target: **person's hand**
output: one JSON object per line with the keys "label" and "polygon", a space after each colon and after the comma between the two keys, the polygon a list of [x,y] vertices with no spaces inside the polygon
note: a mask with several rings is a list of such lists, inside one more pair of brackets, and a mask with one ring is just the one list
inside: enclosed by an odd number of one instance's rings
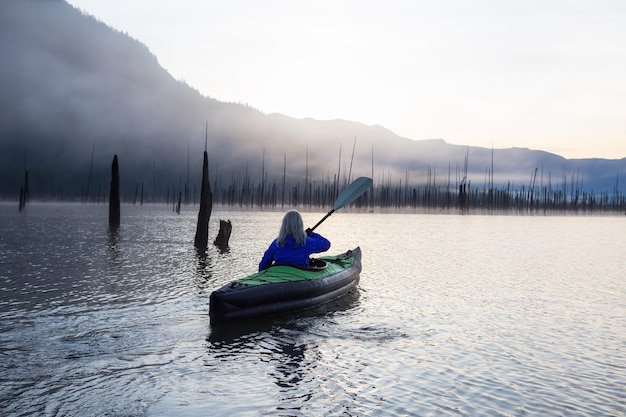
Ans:
{"label": "person's hand", "polygon": [[305,231],[306,235],[309,236],[310,236],[311,232],[312,234],[312,230],[311,228],[307,228]]}

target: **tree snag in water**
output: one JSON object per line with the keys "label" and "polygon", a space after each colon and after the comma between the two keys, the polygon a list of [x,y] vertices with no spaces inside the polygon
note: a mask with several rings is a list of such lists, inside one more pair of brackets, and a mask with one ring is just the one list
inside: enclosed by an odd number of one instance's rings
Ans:
{"label": "tree snag in water", "polygon": [[120,223],[120,189],[119,168],[117,155],[114,155],[112,166],[112,173],[110,190],[109,209],[109,226],[111,229],[115,229],[119,227]]}
{"label": "tree snag in water", "polygon": [[210,188],[208,172],[208,155],[206,149],[204,152],[202,180],[200,202],[200,206],[196,231],[194,245],[198,250],[206,250],[208,243],[208,229],[209,221],[212,209],[212,193]]}
{"label": "tree snag in water", "polygon": [[231,234],[232,228],[232,224],[230,220],[226,221],[220,219],[220,228],[217,236],[214,241],[214,245],[218,247],[223,252],[229,250],[229,239]]}

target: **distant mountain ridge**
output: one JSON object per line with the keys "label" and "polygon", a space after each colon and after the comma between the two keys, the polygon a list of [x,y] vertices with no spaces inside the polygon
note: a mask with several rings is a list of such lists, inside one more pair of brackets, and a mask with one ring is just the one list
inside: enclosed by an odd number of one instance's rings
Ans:
{"label": "distant mountain ridge", "polygon": [[16,199],[25,169],[29,171],[32,194],[41,198],[75,198],[96,187],[106,189],[113,154],[119,154],[122,186],[133,190],[138,183],[144,183],[155,193],[163,193],[165,188],[178,189],[184,182],[199,183],[202,154],[206,140],[209,156],[211,181],[224,183],[247,176],[255,181],[265,180],[279,182],[286,170],[287,181],[297,183],[305,177],[316,180],[332,180],[334,176],[374,175],[375,183],[408,181],[416,184],[429,181],[457,183],[462,178],[467,158],[468,180],[477,185],[484,184],[493,171],[493,182],[518,187],[529,184],[536,172],[542,174],[540,180],[556,185],[574,180],[586,190],[602,191],[625,190],[626,160],[587,159],[569,160],[547,152],[516,148],[495,150],[449,144],[440,139],[414,141],[397,135],[384,127],[341,120],[296,119],[280,114],[266,114],[245,105],[219,102],[172,78],[145,45],[80,12],[62,0],[4,0],[0,7],[0,198]]}

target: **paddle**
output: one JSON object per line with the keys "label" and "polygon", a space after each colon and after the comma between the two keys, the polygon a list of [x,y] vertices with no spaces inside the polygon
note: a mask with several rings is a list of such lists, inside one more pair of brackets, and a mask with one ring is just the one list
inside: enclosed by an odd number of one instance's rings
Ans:
{"label": "paddle", "polygon": [[331,215],[337,210],[353,202],[372,186],[372,179],[367,177],[359,177],[351,183],[348,187],[343,190],[336,200],[333,209],[326,214],[315,226],[307,230],[312,232],[314,230]]}

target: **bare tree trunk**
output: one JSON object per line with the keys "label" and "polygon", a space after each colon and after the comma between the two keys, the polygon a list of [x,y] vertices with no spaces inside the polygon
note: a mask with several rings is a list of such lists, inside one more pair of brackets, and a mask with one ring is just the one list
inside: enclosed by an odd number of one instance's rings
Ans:
{"label": "bare tree trunk", "polygon": [[199,250],[206,250],[208,243],[208,229],[209,221],[212,209],[212,196],[208,174],[208,157],[206,149],[204,152],[203,169],[201,190],[200,205],[194,246]]}
{"label": "bare tree trunk", "polygon": [[112,174],[110,191],[109,208],[109,227],[113,229],[120,227],[120,207],[119,168],[117,155],[114,155],[112,166]]}

